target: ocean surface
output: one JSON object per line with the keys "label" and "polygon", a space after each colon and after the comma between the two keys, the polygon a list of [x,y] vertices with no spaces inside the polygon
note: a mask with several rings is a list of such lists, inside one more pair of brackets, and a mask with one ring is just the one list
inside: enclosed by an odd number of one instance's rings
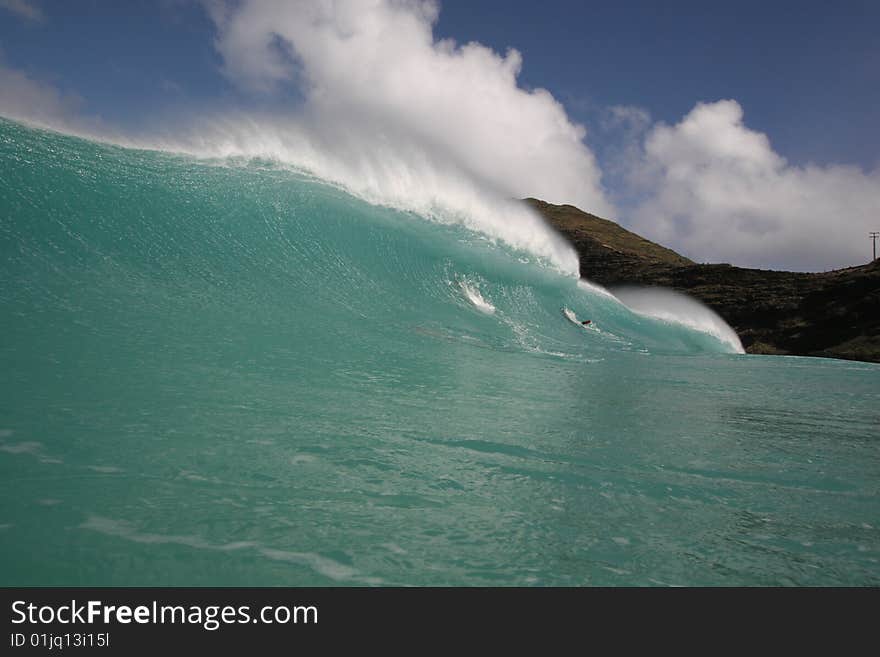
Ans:
{"label": "ocean surface", "polygon": [[730,331],[695,308],[637,313],[607,292],[559,272],[541,260],[461,227],[365,203],[342,189],[266,160],[217,161],[105,145],[0,121],[0,585],[879,585],[880,574],[880,366],[822,359],[743,355]]}

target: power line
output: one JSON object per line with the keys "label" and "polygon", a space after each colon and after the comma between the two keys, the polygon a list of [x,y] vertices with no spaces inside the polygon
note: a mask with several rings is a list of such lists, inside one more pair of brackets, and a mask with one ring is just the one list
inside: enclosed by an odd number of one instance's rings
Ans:
{"label": "power line", "polygon": [[877,259],[876,252],[876,246],[877,238],[880,237],[880,232],[874,231],[869,232],[869,238],[871,238],[873,243],[873,257],[872,261]]}

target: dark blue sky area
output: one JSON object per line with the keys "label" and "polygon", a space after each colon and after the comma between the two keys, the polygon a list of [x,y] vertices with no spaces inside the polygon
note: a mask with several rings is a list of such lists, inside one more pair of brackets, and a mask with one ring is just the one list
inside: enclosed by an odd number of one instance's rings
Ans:
{"label": "dark blue sky area", "polygon": [[524,53],[522,84],[547,87],[567,106],[571,115],[589,122],[591,111],[610,105],[636,105],[649,110],[653,117],[670,123],[679,120],[696,102],[732,98],[742,103],[748,127],[768,133],[775,148],[794,162],[850,162],[872,167],[880,156],[880,2],[754,1],[720,2],[649,1],[581,2],[574,0],[514,3],[492,0],[473,1],[447,0],[436,33],[462,40],[477,40],[499,49],[512,44]]}
{"label": "dark blue sky area", "polygon": [[[435,34],[462,42],[475,40],[501,51],[512,45],[523,53],[522,85],[547,87],[566,106],[571,116],[593,127],[609,105],[634,105],[648,110],[654,119],[675,123],[699,101],[734,98],[744,106],[747,126],[767,133],[777,151],[798,164],[840,162],[872,167],[880,162],[880,2],[865,0],[842,2],[683,2],[625,1],[594,3],[573,1],[445,0]],[[84,110],[126,127],[153,120],[176,109],[227,104],[239,106],[268,101],[244,97],[223,79],[212,43],[213,28],[198,3],[181,0],[101,0],[53,1],[31,2],[42,9],[44,21],[26,20],[0,8],[0,49],[4,63],[84,98]],[[602,140],[601,130],[590,139]]]}

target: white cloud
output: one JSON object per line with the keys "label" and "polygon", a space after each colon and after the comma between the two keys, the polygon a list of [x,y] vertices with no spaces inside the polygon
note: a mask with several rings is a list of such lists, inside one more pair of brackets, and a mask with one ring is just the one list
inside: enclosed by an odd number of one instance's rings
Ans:
{"label": "white cloud", "polygon": [[596,122],[602,137],[599,141],[598,152],[603,169],[603,179],[613,194],[617,193],[619,198],[614,199],[621,208],[631,207],[632,203],[631,193],[642,158],[642,144],[644,137],[653,124],[650,113],[642,107],[617,105],[602,108],[597,114]]}
{"label": "white cloud", "polygon": [[81,97],[75,93],[63,91],[51,83],[37,79],[23,71],[7,65],[0,52],[0,116],[38,127],[45,128],[94,140],[109,142],[128,147],[150,147],[144,140],[136,140],[107,125],[100,116],[83,113],[85,103]]}
{"label": "white cloud", "polygon": [[0,115],[41,126],[50,126],[60,129],[69,129],[76,120],[76,113],[81,101],[77,96],[63,93],[50,84],[33,79],[20,70],[7,66],[0,60]]}
{"label": "white cloud", "polygon": [[866,262],[869,258],[867,232],[880,224],[880,170],[865,172],[855,166],[793,166],[773,150],[767,136],[744,126],[742,108],[733,99],[698,105],[676,125],[657,124],[646,134],[640,161],[633,169],[633,179],[639,181],[644,199],[629,216],[628,225],[649,237],[678,249],[698,261],[719,261],[748,266],[810,270],[838,268]]}
{"label": "white cloud", "polygon": [[636,106],[615,105],[608,108],[605,122],[610,127],[623,128],[632,131],[641,132],[651,125],[651,118],[650,114],[646,109]]}
{"label": "white cloud", "polygon": [[158,85],[163,92],[170,94],[179,94],[183,93],[183,88],[180,84],[169,78],[163,76],[160,79]]}
{"label": "white cloud", "polygon": [[203,140],[222,152],[272,155],[306,167],[373,200],[420,211],[444,209],[446,215],[469,216],[473,226],[509,242],[566,261],[566,268],[576,267],[573,253],[535,219],[523,219],[524,209],[499,208],[497,199],[534,195],[555,203],[574,203],[603,214],[614,213],[601,187],[599,166],[583,141],[585,129],[569,120],[563,107],[544,89],[524,90],[516,82],[522,62],[519,52],[511,49],[503,56],[477,43],[458,45],[449,40],[436,41],[431,30],[439,12],[436,3],[411,0],[300,0],[247,0],[241,3],[210,2],[206,5],[219,30],[216,42],[227,77],[244,90],[271,93],[292,84],[305,96],[305,104],[295,120],[251,123],[230,119]]}
{"label": "white cloud", "polygon": [[45,19],[45,15],[40,7],[28,0],[0,0],[0,9],[5,9],[27,20],[34,22],[41,22]]}

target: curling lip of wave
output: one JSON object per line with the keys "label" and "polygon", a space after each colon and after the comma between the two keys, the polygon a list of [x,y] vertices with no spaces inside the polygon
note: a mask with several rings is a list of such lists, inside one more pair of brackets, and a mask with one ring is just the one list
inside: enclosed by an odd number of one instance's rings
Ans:
{"label": "curling lip of wave", "polygon": [[584,290],[604,297],[613,299],[619,302],[620,300],[612,293],[604,287],[594,282],[584,278],[580,278],[577,286]]}
{"label": "curling lip of wave", "polygon": [[735,353],[744,354],[745,351],[737,334],[718,314],[698,301],[684,294],[664,288],[619,287],[614,289],[613,295],[634,312],[664,321],[678,323],[695,330],[710,334],[731,348]]}
{"label": "curling lip of wave", "polygon": [[[666,288],[627,286],[617,287],[612,291],[594,282],[581,278],[577,286],[586,291],[611,300],[622,305],[635,313],[663,321],[678,324],[714,337],[737,353],[745,353],[740,340],[735,331],[716,313],[692,297]],[[571,317],[566,309],[566,316]]]}
{"label": "curling lip of wave", "polygon": [[393,145],[383,138],[372,141],[364,133],[386,135],[395,129],[377,118],[376,130],[352,130],[321,122],[307,115],[292,119],[265,117],[257,121],[252,117],[221,117],[201,121],[199,127],[191,129],[188,136],[154,142],[148,148],[231,164],[240,161],[265,160],[293,168],[336,186],[368,203],[414,213],[424,218],[448,224],[460,224],[473,231],[538,257],[565,275],[577,278],[579,270],[578,257],[572,246],[529,207],[468,172],[451,157],[407,135],[395,135]]}
{"label": "curling lip of wave", "polygon": [[[578,256],[572,246],[524,202],[480,186],[461,171],[451,167],[445,171],[427,166],[428,159],[422,157],[415,170],[403,159],[396,159],[392,152],[371,153],[372,161],[352,162],[328,152],[320,152],[320,139],[308,134],[305,123],[287,120],[284,124],[270,120],[260,122],[251,117],[202,117],[199,125],[176,137],[135,137],[14,116],[0,116],[0,120],[8,120],[33,129],[44,130],[94,143],[134,150],[160,152],[228,166],[268,162],[320,180],[370,204],[413,213],[425,219],[448,224],[459,224],[494,241],[499,240],[514,248],[536,256],[567,277],[579,276]],[[386,162],[378,161],[379,154],[389,156]],[[368,145],[361,144],[363,154],[369,151]]]}

